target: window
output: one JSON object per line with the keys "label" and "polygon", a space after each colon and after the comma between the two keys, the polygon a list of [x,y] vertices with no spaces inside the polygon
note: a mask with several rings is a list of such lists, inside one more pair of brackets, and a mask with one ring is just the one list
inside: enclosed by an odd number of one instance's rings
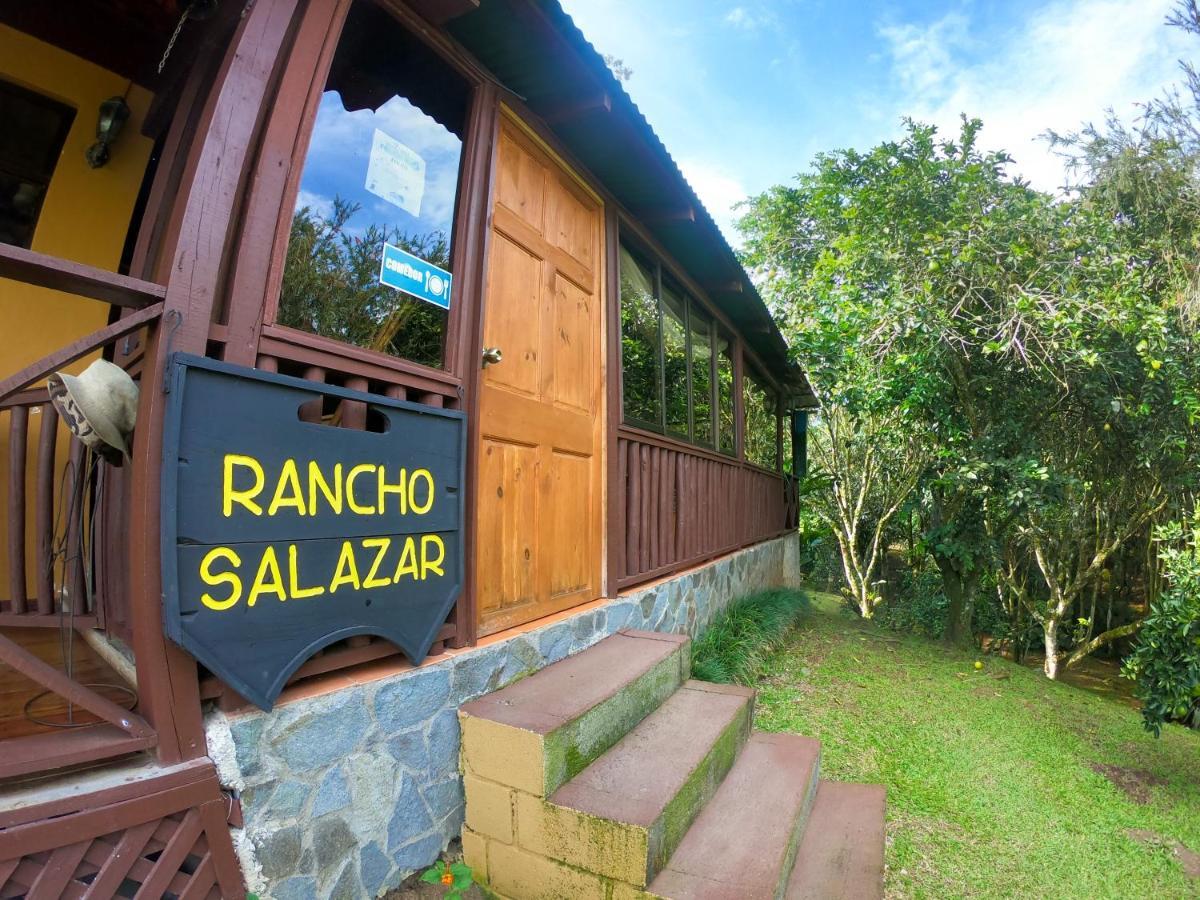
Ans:
{"label": "window", "polygon": [[27,249],[31,247],[43,200],[75,115],[72,108],[7,82],[0,81],[0,242]]}
{"label": "window", "polygon": [[690,334],[693,418],[693,440],[700,445],[712,446],[714,430],[713,415],[713,391],[714,385],[712,351],[712,337],[713,323],[693,304],[689,314]]}
{"label": "window", "polygon": [[745,426],[744,430],[745,456],[747,460],[765,468],[773,470],[778,470],[778,446],[777,442],[778,404],[776,395],[763,378],[747,371],[744,381]]}
{"label": "window", "polygon": [[434,367],[442,367],[448,311],[379,283],[384,243],[391,244],[443,269],[451,270],[451,240],[456,209],[470,86],[453,68],[385,12],[364,0],[358,0],[350,10],[326,83],[310,141],[293,218],[276,322]]}
{"label": "window", "polygon": [[687,341],[687,301],[675,290],[664,284],[663,293],[663,344],[664,386],[666,406],[666,430],[677,436],[689,439],[689,387]]}
{"label": "window", "polygon": [[661,418],[661,359],[659,354],[660,334],[660,320],[657,301],[656,279],[653,268],[641,262],[622,245],[620,249],[620,293],[622,328],[622,364],[624,416],[631,421],[656,427]]}
{"label": "window", "polygon": [[[706,312],[677,285],[663,275],[661,265],[651,262],[622,243],[620,249],[623,409],[625,422],[712,447],[718,427],[714,417],[717,398],[713,391],[722,371],[714,353],[715,324]],[[728,417],[732,424],[732,371],[729,367]],[[731,430],[727,452],[733,453]]]}
{"label": "window", "polygon": [[736,438],[734,392],[734,367],[732,355],[732,342],[722,334],[718,339],[717,369],[718,419],[718,449],[722,452],[732,455],[736,454]]}

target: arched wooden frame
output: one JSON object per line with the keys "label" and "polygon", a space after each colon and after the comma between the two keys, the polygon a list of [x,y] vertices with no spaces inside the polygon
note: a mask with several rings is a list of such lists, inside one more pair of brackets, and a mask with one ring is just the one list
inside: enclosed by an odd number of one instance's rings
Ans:
{"label": "arched wooden frame", "polygon": [[[273,369],[282,358],[305,365],[305,376],[320,380],[335,372],[351,387],[375,390],[436,406],[471,409],[478,382],[488,214],[491,201],[492,157],[498,125],[499,103],[495,82],[457,47],[399,0],[373,0],[438,54],[466,80],[472,93],[465,128],[458,194],[451,245],[456,297],[447,322],[444,369],[434,368],[273,323],[279,297],[293,209],[322,93],[352,0],[311,0],[299,18],[248,180],[242,227],[231,247],[230,266],[222,311],[212,333],[224,346],[223,359],[238,364]],[[468,646],[475,638],[473,566],[468,565],[464,587],[446,641],[452,646]],[[466,497],[474,497],[475,416],[469,418]],[[469,499],[464,524],[464,552],[470,561],[474,544],[474,515]]]}

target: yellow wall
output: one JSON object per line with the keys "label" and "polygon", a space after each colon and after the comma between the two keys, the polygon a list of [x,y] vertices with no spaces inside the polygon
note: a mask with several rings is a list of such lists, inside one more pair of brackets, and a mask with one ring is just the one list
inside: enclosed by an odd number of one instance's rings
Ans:
{"label": "yellow wall", "polygon": [[[113,271],[117,269],[153,142],[139,134],[152,94],[135,86],[127,94],[132,113],[112,151],[109,163],[100,169],[89,168],[84,152],[94,141],[99,106],[108,97],[124,95],[129,80],[13,29],[0,25],[0,78],[72,106],[77,112],[42,205],[31,249]],[[0,378],[4,378],[41,359],[54,350],[107,324],[109,307],[99,302],[0,279]],[[39,416],[31,416],[26,497],[28,501],[26,570],[29,587],[33,590],[33,476]],[[0,415],[0,482],[1,510],[7,511],[8,415]],[[0,596],[8,597],[6,548],[7,515],[3,515],[0,527]],[[65,430],[60,427],[56,469],[60,474],[67,449]],[[69,368],[77,373],[91,361],[90,357]]]}

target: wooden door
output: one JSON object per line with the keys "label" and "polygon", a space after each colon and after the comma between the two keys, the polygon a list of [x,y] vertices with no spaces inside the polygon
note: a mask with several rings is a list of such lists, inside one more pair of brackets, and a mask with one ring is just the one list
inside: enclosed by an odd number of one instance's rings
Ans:
{"label": "wooden door", "polygon": [[604,359],[602,349],[602,204],[578,178],[506,115],[501,119],[483,330],[485,348],[499,348],[503,360],[484,369],[481,382],[476,555],[476,584],[481,636],[593,600],[601,594],[602,535]]}

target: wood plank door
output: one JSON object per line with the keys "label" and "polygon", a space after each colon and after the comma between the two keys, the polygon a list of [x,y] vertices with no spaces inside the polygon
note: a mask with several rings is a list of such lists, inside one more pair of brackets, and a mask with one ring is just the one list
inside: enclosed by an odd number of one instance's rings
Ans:
{"label": "wood plank door", "polygon": [[481,381],[476,556],[476,585],[480,635],[488,634],[593,600],[601,595],[604,389],[602,270],[603,205],[572,172],[506,115],[501,117],[483,331],[485,348],[499,348],[503,360],[484,369]]}

